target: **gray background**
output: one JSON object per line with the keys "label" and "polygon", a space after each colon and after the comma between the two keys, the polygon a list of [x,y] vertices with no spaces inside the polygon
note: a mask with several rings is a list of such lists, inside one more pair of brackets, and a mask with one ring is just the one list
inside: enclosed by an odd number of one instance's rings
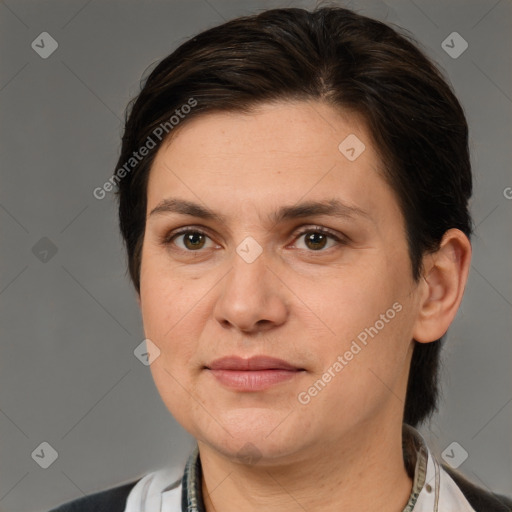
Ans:
{"label": "gray background", "polygon": [[[121,120],[126,103],[138,90],[139,80],[145,69],[195,33],[236,16],[278,6],[314,7],[315,2],[198,0],[182,1],[118,1],[80,0],[40,1],[8,0],[0,2],[0,159],[1,165],[0,210],[1,247],[0,300],[1,351],[0,362],[0,510],[13,512],[45,510],[61,502],[134,479],[171,461],[182,467],[193,441],[173,420],[157,394],[149,370],[132,353],[144,337],[135,296],[125,274],[125,257],[118,232],[112,195],[99,202],[91,193],[112,174],[119,149]],[[422,430],[438,455],[454,440],[470,455],[460,469],[479,484],[512,494],[511,259],[512,201],[505,196],[511,186],[511,0],[465,1],[390,0],[383,2],[342,2],[366,14],[393,22],[408,29],[447,73],[464,107],[470,124],[475,183],[472,211],[475,220],[474,257],[467,293],[444,350],[443,401],[439,415]],[[30,45],[45,30],[60,44],[50,58],[42,59]],[[440,45],[453,30],[461,34],[470,47],[455,60]],[[59,453],[56,462],[43,470],[30,455],[44,441]]]}

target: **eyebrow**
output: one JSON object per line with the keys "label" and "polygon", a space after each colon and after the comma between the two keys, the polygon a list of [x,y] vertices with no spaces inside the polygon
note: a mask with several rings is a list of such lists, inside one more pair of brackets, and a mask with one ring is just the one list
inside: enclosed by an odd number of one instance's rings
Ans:
{"label": "eyebrow", "polygon": [[[329,199],[322,201],[308,201],[289,206],[284,206],[269,215],[269,221],[276,224],[288,220],[299,218],[322,215],[340,218],[349,219],[355,217],[364,217],[369,218],[368,213],[357,207],[348,205],[337,199]],[[173,213],[192,216],[207,220],[216,220],[222,223],[226,223],[226,219],[223,215],[219,214],[204,206],[194,202],[186,200],[174,198],[168,198],[163,200],[150,212],[149,216]]]}

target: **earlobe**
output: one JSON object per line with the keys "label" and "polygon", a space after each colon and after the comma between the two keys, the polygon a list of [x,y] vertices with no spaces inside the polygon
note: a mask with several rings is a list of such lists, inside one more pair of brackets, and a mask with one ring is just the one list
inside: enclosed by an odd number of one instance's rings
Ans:
{"label": "earlobe", "polygon": [[413,334],[414,339],[423,343],[434,341],[442,337],[455,317],[462,299],[469,271],[471,256],[471,245],[469,240],[463,232],[457,229],[450,229],[444,234],[439,248],[436,252],[425,256],[423,266],[424,272],[421,285],[423,294],[420,299],[418,314]]}

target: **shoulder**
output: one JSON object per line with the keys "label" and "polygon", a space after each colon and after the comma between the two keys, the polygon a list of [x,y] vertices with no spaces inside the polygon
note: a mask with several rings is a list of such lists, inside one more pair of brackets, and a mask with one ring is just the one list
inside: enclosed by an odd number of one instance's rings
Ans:
{"label": "shoulder", "polygon": [[132,489],[139,480],[135,480],[126,484],[83,497],[70,502],[64,503],[48,512],[123,512],[125,508],[128,495]]}
{"label": "shoulder", "polygon": [[476,512],[512,512],[512,499],[502,495],[491,492],[476,485],[460,473],[447,465],[443,464],[443,469],[449,474]]}

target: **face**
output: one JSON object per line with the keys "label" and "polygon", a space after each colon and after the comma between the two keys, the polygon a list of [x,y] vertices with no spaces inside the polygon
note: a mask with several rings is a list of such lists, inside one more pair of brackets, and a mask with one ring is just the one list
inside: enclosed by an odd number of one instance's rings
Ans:
{"label": "face", "polygon": [[404,221],[396,197],[379,170],[381,163],[365,125],[357,117],[318,102],[283,103],[261,106],[251,115],[232,113],[207,114],[185,123],[159,151],[149,176],[147,217],[142,254],[140,302],[146,336],[161,352],[150,367],[161,397],[171,413],[199,442],[225,456],[233,457],[249,446],[268,461],[297,460],[311,452],[328,451],[348,438],[393,422],[401,424],[414,326],[418,311],[418,289],[411,276]]}

